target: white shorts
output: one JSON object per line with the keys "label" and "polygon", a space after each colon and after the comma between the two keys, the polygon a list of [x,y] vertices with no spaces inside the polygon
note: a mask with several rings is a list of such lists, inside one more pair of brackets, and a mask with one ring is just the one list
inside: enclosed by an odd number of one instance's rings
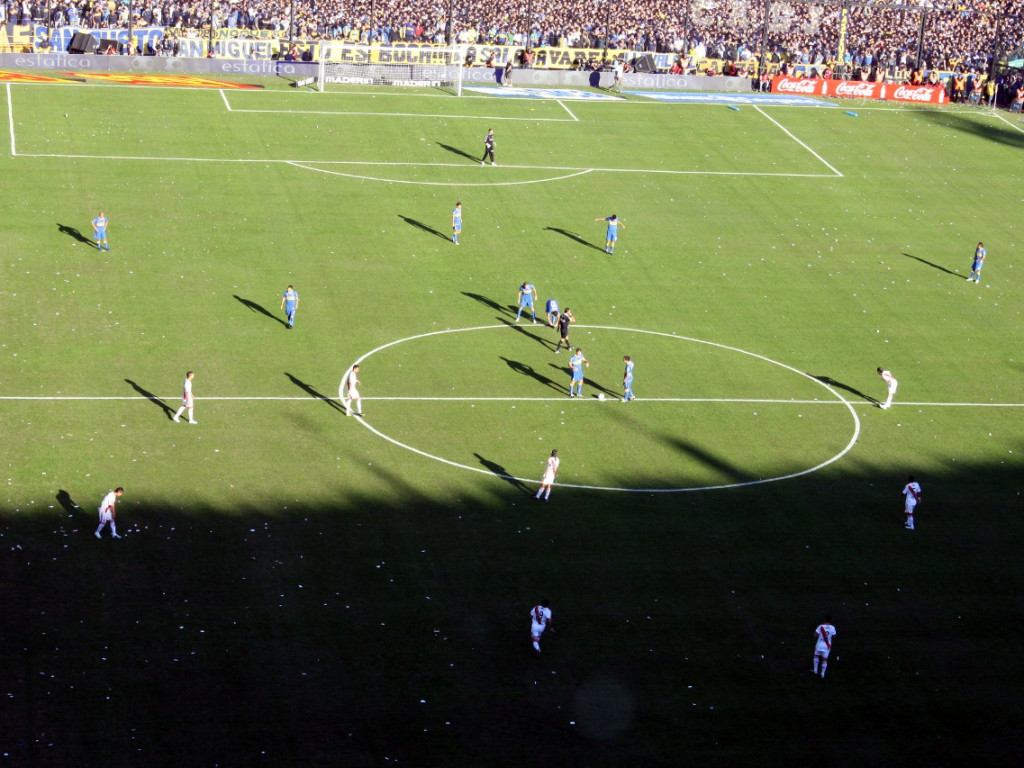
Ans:
{"label": "white shorts", "polygon": [[355,388],[350,388],[348,391],[347,396],[349,400],[353,400],[360,399],[359,391]]}
{"label": "white shorts", "polygon": [[549,485],[553,484],[555,477],[553,473],[549,472],[545,472],[545,473],[541,481],[543,485]]}
{"label": "white shorts", "polygon": [[905,504],[905,514],[909,515],[913,515],[916,507],[917,501],[908,498]]}
{"label": "white shorts", "polygon": [[533,622],[531,624],[531,635],[534,640],[539,640],[546,628],[546,625]]}
{"label": "white shorts", "polygon": [[99,523],[106,523],[110,522],[114,519],[113,514],[110,510],[100,509],[99,512]]}
{"label": "white shorts", "polygon": [[898,382],[894,380],[888,383],[888,394],[895,394],[897,391]]}
{"label": "white shorts", "polygon": [[815,655],[825,659],[829,658],[830,648],[826,644],[822,642],[817,642],[815,650]]}

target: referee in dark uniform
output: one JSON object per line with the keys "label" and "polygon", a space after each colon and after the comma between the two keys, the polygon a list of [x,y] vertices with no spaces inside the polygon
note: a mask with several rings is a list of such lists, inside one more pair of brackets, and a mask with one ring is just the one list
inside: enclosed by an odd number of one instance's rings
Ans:
{"label": "referee in dark uniform", "polygon": [[492,166],[496,165],[494,153],[495,145],[496,144],[493,129],[489,129],[485,137],[484,142],[485,149],[483,157],[481,161],[481,165],[484,166],[486,161],[489,157]]}

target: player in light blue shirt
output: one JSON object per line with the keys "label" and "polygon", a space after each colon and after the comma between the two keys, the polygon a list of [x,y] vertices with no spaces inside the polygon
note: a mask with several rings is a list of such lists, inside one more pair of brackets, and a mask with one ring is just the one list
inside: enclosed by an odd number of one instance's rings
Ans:
{"label": "player in light blue shirt", "polygon": [[569,362],[571,377],[569,397],[582,397],[582,388],[584,381],[583,366],[589,367],[589,363],[583,354],[581,348],[577,347]]}
{"label": "player in light blue shirt", "polygon": [[106,229],[108,224],[108,220],[102,210],[97,217],[91,221],[94,232],[94,237],[98,250],[105,250],[109,251],[110,249],[107,239]]}
{"label": "player in light blue shirt", "polygon": [[287,319],[287,328],[290,329],[294,327],[295,316],[300,297],[290,284],[282,296],[281,306],[285,311]]}
{"label": "player in light blue shirt", "polygon": [[605,252],[610,254],[614,253],[614,249],[617,239],[617,235],[619,226],[624,227],[624,223],[616,217],[618,216],[613,214],[609,217],[599,217],[595,219],[596,222],[607,221],[606,241]]}
{"label": "player in light blue shirt", "polygon": [[558,318],[560,314],[559,303],[554,299],[548,299],[546,302],[546,308],[545,310],[548,324],[552,327],[556,327]]}
{"label": "player in light blue shirt", "polygon": [[462,230],[462,203],[458,201],[452,213],[452,225],[453,233],[452,240],[454,244],[459,245],[459,236]]}
{"label": "player in light blue shirt", "polygon": [[534,303],[537,298],[537,291],[534,285],[528,282],[524,282],[519,289],[518,294],[518,309],[515,322],[519,322],[522,313],[524,309],[529,309],[531,313],[533,323],[536,323],[536,319]]}
{"label": "player in light blue shirt", "polygon": [[980,283],[980,275],[986,256],[986,250],[981,242],[979,242],[975,252],[970,275],[966,280]]}
{"label": "player in light blue shirt", "polygon": [[634,365],[629,356],[624,356],[623,361],[625,366],[623,382],[624,394],[622,402],[626,402],[636,399],[632,391],[634,375],[633,376]]}

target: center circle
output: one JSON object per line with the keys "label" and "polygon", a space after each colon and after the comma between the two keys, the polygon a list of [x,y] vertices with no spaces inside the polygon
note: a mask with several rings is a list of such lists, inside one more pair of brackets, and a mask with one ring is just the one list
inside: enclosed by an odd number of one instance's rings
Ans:
{"label": "center circle", "polygon": [[[833,455],[820,462],[806,468],[774,476],[726,483],[679,487],[650,487],[646,488],[555,482],[558,487],[633,493],[676,493],[746,487],[791,479],[816,472],[839,460],[849,452],[856,443],[860,432],[860,421],[852,404],[824,381],[784,363],[753,352],[711,341],[658,331],[613,326],[577,324],[573,326],[574,331],[627,333],[653,336],[701,345],[707,348],[740,355],[777,367],[823,389],[831,396],[828,402],[845,407],[852,420],[852,434],[846,445]],[[529,335],[529,331],[511,323],[432,331],[391,341],[367,352],[352,363],[362,366],[370,358],[385,351],[410,342],[455,334],[478,332],[523,332]],[[364,418],[361,423],[375,435],[395,445],[429,459],[464,470],[500,477],[507,480],[537,485],[537,478],[516,476],[499,472],[492,468],[475,467],[445,458],[405,443],[377,428]],[[500,398],[480,396],[449,398],[425,395],[419,397],[413,396],[363,398],[370,402],[374,400],[435,401],[448,399],[469,401],[502,400],[529,401],[534,400],[547,400],[551,398]],[[699,401],[699,398],[660,398],[664,401]],[[752,398],[753,402],[768,403],[788,401]],[[726,398],[707,398],[707,400],[722,403],[733,402]]]}

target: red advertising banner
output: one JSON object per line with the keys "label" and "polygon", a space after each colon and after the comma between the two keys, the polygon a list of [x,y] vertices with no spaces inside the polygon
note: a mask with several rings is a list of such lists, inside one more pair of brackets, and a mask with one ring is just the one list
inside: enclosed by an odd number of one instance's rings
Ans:
{"label": "red advertising banner", "polygon": [[814,79],[778,76],[772,79],[772,92],[812,96],[888,100],[928,104],[943,104],[948,101],[944,86],[910,85],[861,81]]}

